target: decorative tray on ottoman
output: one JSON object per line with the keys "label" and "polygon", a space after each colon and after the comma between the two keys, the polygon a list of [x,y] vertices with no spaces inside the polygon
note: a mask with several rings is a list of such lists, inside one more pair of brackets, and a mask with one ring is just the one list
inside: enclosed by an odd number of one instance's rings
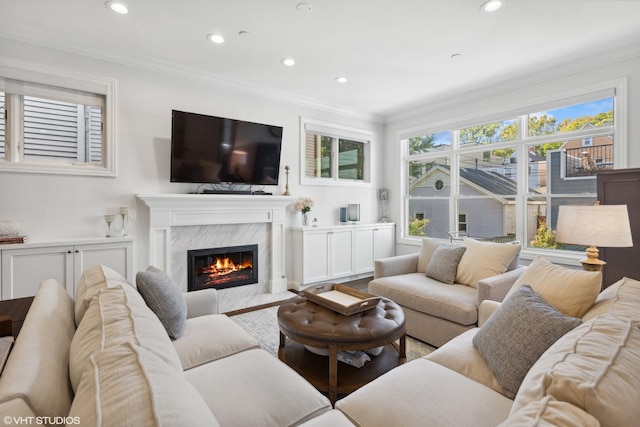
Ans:
{"label": "decorative tray on ottoman", "polygon": [[375,308],[382,297],[377,296],[342,285],[338,284],[322,284],[320,285],[314,285],[302,291],[303,295],[309,300],[339,313],[347,316]]}

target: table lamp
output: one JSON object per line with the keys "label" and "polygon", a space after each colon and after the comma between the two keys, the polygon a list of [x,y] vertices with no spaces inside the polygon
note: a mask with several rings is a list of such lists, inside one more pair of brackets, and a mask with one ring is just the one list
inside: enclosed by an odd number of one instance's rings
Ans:
{"label": "table lamp", "polygon": [[600,271],[606,263],[598,258],[599,254],[597,247],[632,247],[633,245],[627,206],[623,205],[601,205],[597,202],[591,206],[576,206],[568,205],[559,207],[558,221],[556,228],[556,242],[589,246],[586,251],[587,257],[581,261],[584,270],[591,271]]}

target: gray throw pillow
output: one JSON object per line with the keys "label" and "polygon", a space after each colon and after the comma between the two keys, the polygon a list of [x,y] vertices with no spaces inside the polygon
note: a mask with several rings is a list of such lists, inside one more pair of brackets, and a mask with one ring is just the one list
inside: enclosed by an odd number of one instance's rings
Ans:
{"label": "gray throw pillow", "polygon": [[152,266],[145,271],[137,272],[136,279],[137,288],[147,304],[160,320],[169,335],[172,339],[176,339],[182,336],[185,330],[186,325],[187,307],[185,299],[175,283],[165,272]]}
{"label": "gray throw pillow", "polygon": [[467,247],[459,246],[455,246],[443,245],[436,248],[426,268],[426,276],[447,284],[451,284],[455,281],[458,265]]}
{"label": "gray throw pillow", "polygon": [[566,333],[581,324],[581,319],[566,316],[547,303],[527,285],[523,285],[508,298],[501,305],[488,319],[473,338],[473,343],[487,363],[489,367],[502,387],[505,395],[512,399],[516,396],[518,390],[526,374],[543,353],[556,341]]}

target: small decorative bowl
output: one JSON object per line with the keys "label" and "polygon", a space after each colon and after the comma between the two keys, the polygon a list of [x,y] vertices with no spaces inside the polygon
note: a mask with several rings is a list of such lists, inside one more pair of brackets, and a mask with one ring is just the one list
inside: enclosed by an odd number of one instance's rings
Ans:
{"label": "small decorative bowl", "polygon": [[0,220],[0,237],[17,237],[20,233],[23,225],[23,221],[15,220]]}

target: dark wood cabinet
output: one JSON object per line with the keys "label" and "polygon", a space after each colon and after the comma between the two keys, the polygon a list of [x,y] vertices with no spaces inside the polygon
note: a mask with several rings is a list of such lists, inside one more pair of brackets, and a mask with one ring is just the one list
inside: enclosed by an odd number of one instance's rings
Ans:
{"label": "dark wood cabinet", "polygon": [[640,168],[638,169],[627,169],[604,171],[597,173],[597,195],[601,204],[614,205],[627,204],[634,246],[626,248],[600,248],[600,258],[607,263],[603,271],[603,286],[606,287],[614,283],[624,276],[640,280]]}

